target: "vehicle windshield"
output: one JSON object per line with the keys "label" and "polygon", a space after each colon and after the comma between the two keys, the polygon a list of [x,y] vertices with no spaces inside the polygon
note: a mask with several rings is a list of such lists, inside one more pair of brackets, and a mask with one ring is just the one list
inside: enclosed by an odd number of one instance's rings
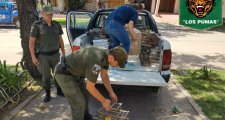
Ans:
{"label": "vehicle windshield", "polygon": [[1,4],[0,5],[0,11],[4,11],[8,10],[8,4],[7,3],[3,3]]}
{"label": "vehicle windshield", "polygon": [[[146,13],[140,13],[138,17],[138,20],[136,24],[135,22],[135,28],[140,29],[146,29],[150,30],[149,20]],[[104,27],[105,21],[107,17],[110,12],[103,12],[101,13],[100,13],[98,17],[96,22],[95,23],[94,28],[100,28]]]}
{"label": "vehicle windshield", "polygon": [[90,20],[90,16],[88,14],[82,13],[75,13],[77,14],[73,14],[69,17],[71,17],[70,20],[70,24],[71,22],[70,27],[78,29],[86,29]]}

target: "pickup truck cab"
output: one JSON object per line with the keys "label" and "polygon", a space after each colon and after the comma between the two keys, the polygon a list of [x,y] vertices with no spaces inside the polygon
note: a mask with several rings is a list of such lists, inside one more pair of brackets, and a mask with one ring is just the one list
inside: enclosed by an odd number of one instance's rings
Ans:
{"label": "pickup truck cab", "polygon": [[15,2],[0,2],[0,24],[4,24],[4,25],[8,24],[12,24],[15,25],[16,28],[19,28],[20,26],[20,24],[18,16],[18,12],[17,7]]}
{"label": "pickup truck cab", "polygon": [[[166,86],[170,78],[170,71],[171,59],[172,55],[170,43],[162,37],[161,37],[156,24],[151,14],[147,11],[143,10],[139,15],[138,23],[134,27],[142,33],[140,53],[135,55],[128,55],[128,63],[124,69],[116,68],[109,68],[108,72],[111,82],[111,84],[118,85],[143,86],[160,88],[161,87]],[[74,11],[68,12],[67,17],[67,24],[66,28],[68,37],[72,50],[73,51],[83,48],[91,46],[95,46],[94,41],[99,40],[107,41],[106,43],[110,44],[110,39],[106,32],[104,32],[104,26],[105,20],[107,16],[113,9],[101,9],[93,13],[89,12],[82,12]],[[151,35],[156,36],[157,40],[154,45],[146,44],[145,42],[146,38],[151,37]],[[97,82],[101,84],[100,76]],[[142,62],[146,60],[148,62]]]}

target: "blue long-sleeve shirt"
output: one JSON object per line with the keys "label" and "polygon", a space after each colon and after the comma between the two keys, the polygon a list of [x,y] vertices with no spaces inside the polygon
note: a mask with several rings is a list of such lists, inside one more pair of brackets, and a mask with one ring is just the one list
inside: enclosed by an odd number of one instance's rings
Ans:
{"label": "blue long-sleeve shirt", "polygon": [[122,5],[124,6],[120,6],[113,10],[108,16],[107,20],[114,20],[121,23],[123,25],[127,24],[127,22],[128,24],[130,20],[134,22],[135,24],[137,21],[138,17],[138,13],[136,9],[132,7],[127,5]]}

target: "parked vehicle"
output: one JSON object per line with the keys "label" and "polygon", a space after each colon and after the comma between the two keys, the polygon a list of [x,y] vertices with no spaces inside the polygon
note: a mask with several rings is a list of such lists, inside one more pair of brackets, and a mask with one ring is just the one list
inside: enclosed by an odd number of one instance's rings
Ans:
{"label": "parked vehicle", "polygon": [[[135,24],[135,28],[140,31],[141,31],[142,35],[141,40],[141,46],[139,54],[130,54],[128,57],[128,62],[127,66],[123,69],[119,69],[109,68],[108,72],[111,79],[111,84],[120,85],[143,86],[153,86],[159,88],[166,86],[170,78],[170,68],[172,55],[170,43],[162,37],[161,37],[156,24],[152,16],[148,11],[144,10],[139,15],[137,24]],[[108,34],[104,30],[104,26],[105,20],[107,16],[113,9],[101,9],[94,13],[86,12],[78,12],[74,11],[68,12],[67,17],[67,32],[70,44],[73,51],[86,47],[100,45],[95,43],[101,41],[102,41],[101,46],[103,43],[103,48],[106,44],[110,46],[110,40]],[[98,82],[101,83],[100,76]],[[151,43],[145,43],[150,40]]]}
{"label": "parked vehicle", "polygon": [[0,2],[0,24],[11,24],[15,25],[16,28],[19,28],[20,26],[19,18],[18,17],[18,13],[17,6],[15,2]]}

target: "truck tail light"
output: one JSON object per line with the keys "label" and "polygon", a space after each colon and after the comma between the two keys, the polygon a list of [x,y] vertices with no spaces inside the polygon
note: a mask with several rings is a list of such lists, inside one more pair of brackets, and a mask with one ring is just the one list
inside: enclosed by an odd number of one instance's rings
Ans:
{"label": "truck tail light", "polygon": [[80,49],[80,46],[73,46],[72,48],[72,52],[76,51]]}
{"label": "truck tail light", "polygon": [[171,65],[172,53],[173,52],[169,49],[170,50],[164,50],[163,55],[162,67],[162,71],[169,70]]}

